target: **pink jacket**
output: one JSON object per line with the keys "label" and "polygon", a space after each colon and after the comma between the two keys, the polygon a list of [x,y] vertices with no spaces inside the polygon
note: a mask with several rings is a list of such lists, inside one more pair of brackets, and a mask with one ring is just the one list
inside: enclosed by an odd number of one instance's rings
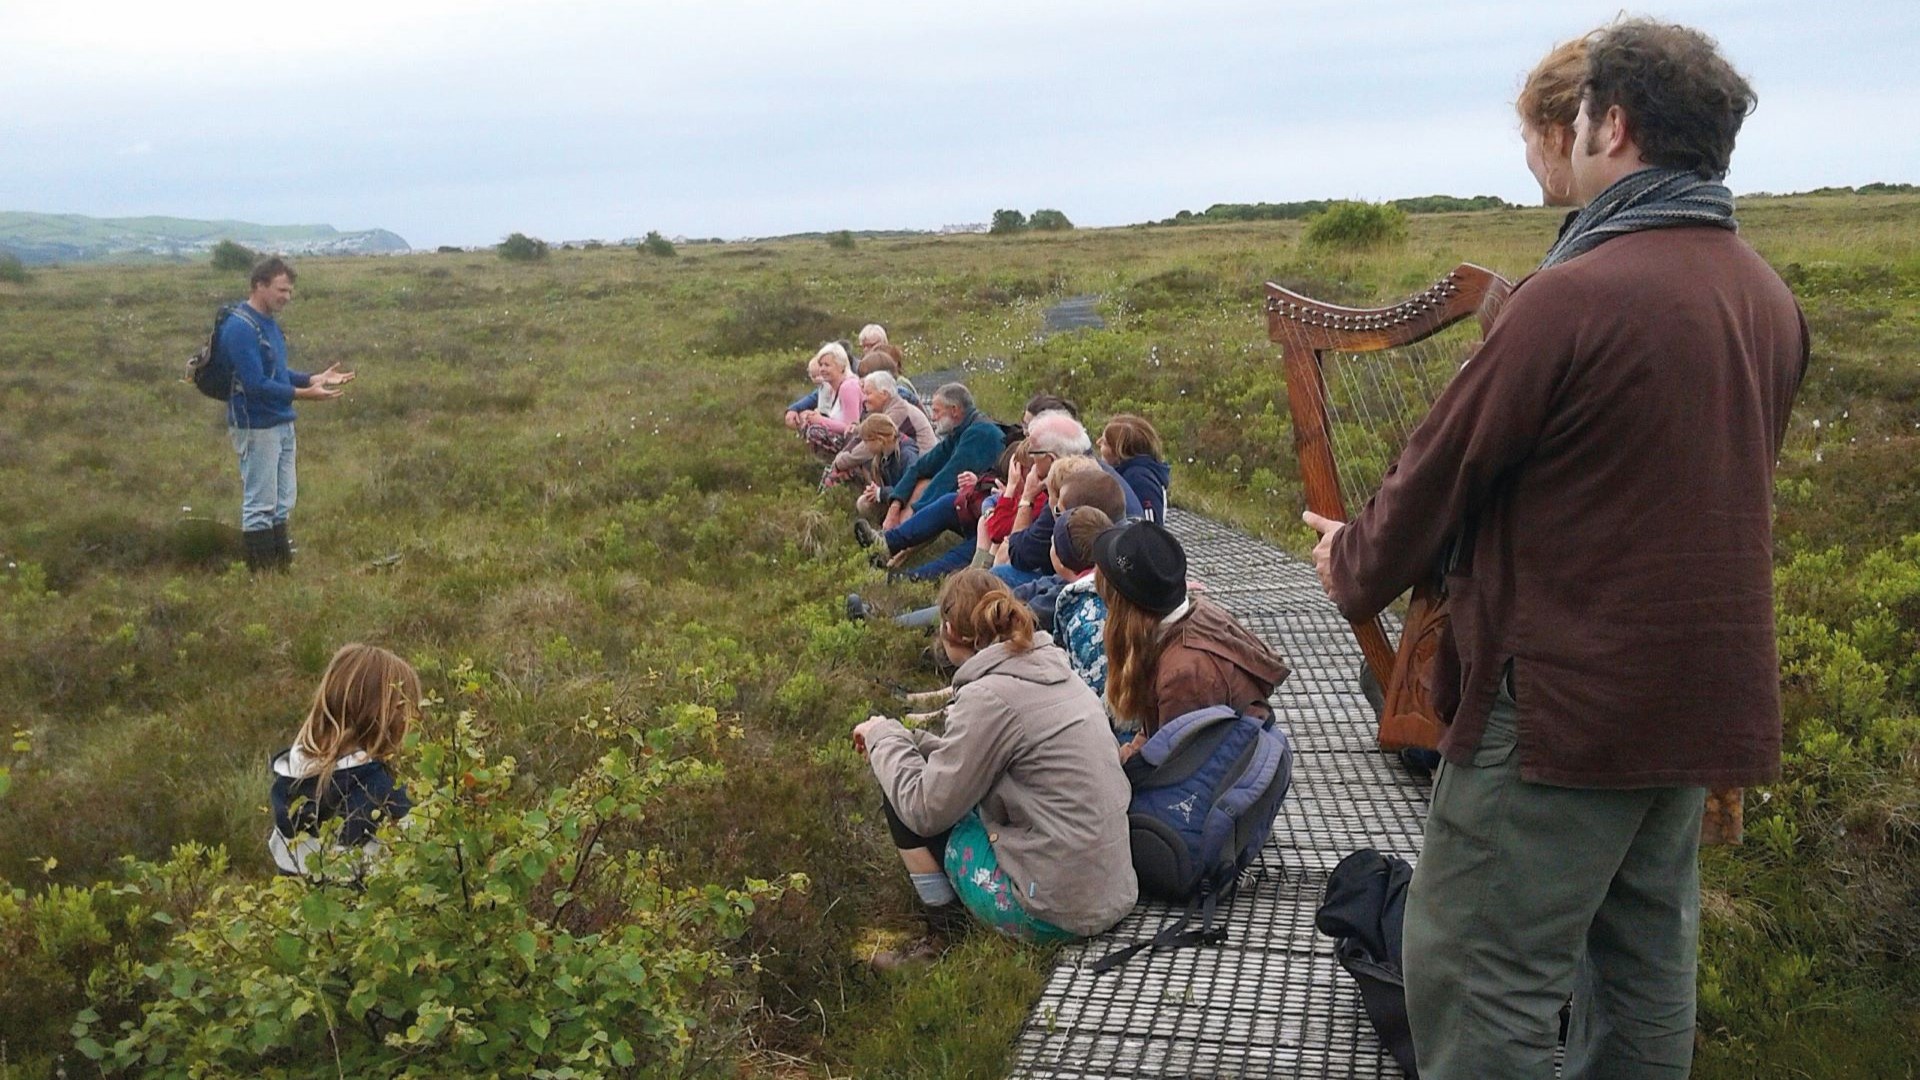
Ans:
{"label": "pink jacket", "polygon": [[835,432],[847,432],[857,425],[862,417],[863,397],[860,379],[849,374],[841,381],[831,401],[823,393],[817,405],[821,426]]}

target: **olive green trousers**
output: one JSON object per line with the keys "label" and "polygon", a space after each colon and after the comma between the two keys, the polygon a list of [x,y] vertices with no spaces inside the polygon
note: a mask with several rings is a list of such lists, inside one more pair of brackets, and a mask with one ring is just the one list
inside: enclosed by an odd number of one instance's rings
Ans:
{"label": "olive green trousers", "polygon": [[1705,788],[1579,789],[1530,783],[1520,778],[1515,702],[1504,685],[1471,767],[1443,762],[1435,785],[1422,851],[1409,892],[1404,927],[1404,966],[1409,1017],[1422,1080],[1551,1080],[1562,1006],[1573,998],[1564,1074],[1570,1080],[1686,1077],[1691,1065],[1695,1013],[1699,894],[1698,845]]}

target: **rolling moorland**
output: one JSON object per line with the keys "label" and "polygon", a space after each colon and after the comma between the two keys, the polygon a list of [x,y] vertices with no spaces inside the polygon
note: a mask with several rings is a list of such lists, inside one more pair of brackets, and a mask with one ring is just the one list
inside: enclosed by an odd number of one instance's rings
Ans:
{"label": "rolling moorland", "polygon": [[[1305,550],[1283,385],[1259,308],[1263,279],[1350,304],[1404,296],[1466,259],[1518,277],[1546,250],[1557,214],[1508,209],[1411,217],[1405,242],[1352,253],[1304,245],[1298,220],[1025,235],[701,245],[661,258],[610,247],[517,264],[475,253],[300,261],[299,296],[284,318],[298,367],[343,363],[363,373],[342,402],[303,404],[294,573],[251,580],[225,547],[238,493],[219,408],[177,380],[216,308],[245,284],[201,266],[46,268],[0,292],[0,712],[12,745],[0,758],[0,1080],[115,1068],[144,1075],[449,1075],[994,1076],[1040,983],[1048,955],[975,934],[929,971],[880,978],[865,971],[862,951],[911,930],[911,900],[847,729],[891,702],[886,680],[931,687],[915,634],[842,621],[839,597],[855,587],[888,604],[925,600],[926,587],[881,586],[847,535],[847,492],[815,493],[816,467],[777,419],[814,344],[885,322],[916,372],[965,366],[989,410],[1007,418],[1038,387],[1066,393],[1096,417],[1127,409],[1152,417],[1169,442],[1176,502]],[[1746,845],[1705,852],[1699,1077],[1903,1077],[1920,1064],[1920,197],[1883,195],[1753,199],[1740,207],[1745,232],[1798,292],[1816,343],[1777,482],[1777,577],[1788,754],[1782,782],[1748,794]],[[420,806],[366,893],[273,879],[264,847],[267,756],[288,742],[333,648],[355,639],[388,645],[414,661],[435,698],[399,768]],[[1109,329],[1039,339],[1043,307],[1080,292],[1101,294]]]}

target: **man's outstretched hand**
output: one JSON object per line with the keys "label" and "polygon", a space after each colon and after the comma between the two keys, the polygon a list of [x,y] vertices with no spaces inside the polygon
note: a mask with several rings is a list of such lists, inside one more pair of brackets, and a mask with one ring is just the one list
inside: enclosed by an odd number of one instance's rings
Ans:
{"label": "man's outstretched hand", "polygon": [[1320,539],[1312,553],[1316,573],[1329,598],[1333,598],[1333,590],[1331,570],[1332,547],[1335,536],[1345,523],[1327,518],[1311,511],[1304,511],[1301,519],[1320,534]]}
{"label": "man's outstretched hand", "polygon": [[315,373],[309,377],[311,384],[325,388],[341,386],[356,379],[356,373],[352,371],[341,371],[337,362],[321,372]]}

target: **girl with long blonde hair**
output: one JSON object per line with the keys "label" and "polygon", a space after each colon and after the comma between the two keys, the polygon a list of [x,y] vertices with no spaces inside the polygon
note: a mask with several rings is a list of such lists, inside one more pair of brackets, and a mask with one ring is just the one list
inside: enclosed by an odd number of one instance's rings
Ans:
{"label": "girl with long blonde hair", "polygon": [[376,844],[375,833],[382,823],[403,817],[412,806],[407,794],[394,780],[388,761],[399,752],[408,728],[417,719],[421,698],[420,681],[411,664],[386,649],[357,643],[344,646],[331,658],[292,746],[272,757],[270,798],[275,825],[268,842],[278,870],[288,874],[309,874],[311,858],[324,850],[318,836],[324,823],[340,819],[337,848],[362,851]]}

